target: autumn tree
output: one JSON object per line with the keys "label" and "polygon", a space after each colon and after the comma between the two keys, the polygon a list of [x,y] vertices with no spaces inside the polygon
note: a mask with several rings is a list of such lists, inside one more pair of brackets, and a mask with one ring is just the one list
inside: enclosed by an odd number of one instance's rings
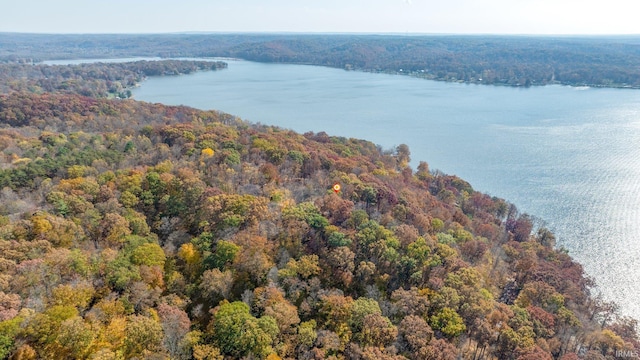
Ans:
{"label": "autumn tree", "polygon": [[232,271],[226,270],[223,272],[216,268],[214,269],[205,271],[202,276],[200,287],[207,294],[214,297],[220,297],[224,299],[228,299],[234,282]]}
{"label": "autumn tree", "polygon": [[181,341],[189,331],[191,323],[187,314],[182,310],[174,306],[162,304],[158,306],[158,313],[163,332],[163,344],[165,349],[167,349],[172,358],[178,358],[185,352],[181,345]]}
{"label": "autumn tree", "polygon": [[128,317],[128,319],[125,330],[126,335],[124,343],[125,356],[130,357],[143,356],[147,356],[159,350],[163,339],[163,329],[161,324],[155,319],[141,315],[133,315]]}
{"label": "autumn tree", "polygon": [[458,336],[466,330],[466,327],[462,319],[453,309],[445,307],[435,314],[430,318],[431,327],[439,331],[444,335],[451,338]]}
{"label": "autumn tree", "polygon": [[252,316],[249,312],[249,308],[245,303],[239,302],[228,303],[224,301],[219,307],[214,310],[212,322],[212,334],[222,352],[225,354],[237,357],[249,354],[254,354],[260,356],[265,356],[272,352],[271,346],[273,333],[270,328],[270,322],[276,323],[273,318],[265,317],[258,319]]}

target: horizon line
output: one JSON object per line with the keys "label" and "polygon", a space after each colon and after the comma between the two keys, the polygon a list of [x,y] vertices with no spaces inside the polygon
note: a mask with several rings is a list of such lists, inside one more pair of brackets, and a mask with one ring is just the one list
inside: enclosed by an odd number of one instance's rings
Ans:
{"label": "horizon line", "polygon": [[144,35],[365,35],[388,36],[502,36],[525,37],[640,37],[640,33],[533,33],[480,33],[446,32],[345,32],[307,31],[303,32],[297,31],[185,31],[163,32],[31,32],[9,31],[0,31],[0,34],[23,35],[57,35],[62,36],[85,35],[106,35],[110,36],[119,35],[133,35],[137,36]]}

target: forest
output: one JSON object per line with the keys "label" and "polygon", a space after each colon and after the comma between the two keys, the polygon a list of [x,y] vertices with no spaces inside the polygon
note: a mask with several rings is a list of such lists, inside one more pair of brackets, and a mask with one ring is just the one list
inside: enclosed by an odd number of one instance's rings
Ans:
{"label": "forest", "polygon": [[[620,315],[616,305],[591,294],[594,284],[565,250],[556,247],[554,235],[548,229],[535,227],[532,218],[504,200],[477,192],[465,180],[433,170],[422,160],[415,170],[410,167],[410,149],[402,144],[388,151],[364,140],[331,136],[323,132],[300,134],[277,127],[248,123],[230,114],[106,97],[102,83],[122,81],[144,63],[63,66],[21,65],[22,79],[2,79],[5,92],[0,99],[0,359],[320,359],[403,360],[495,359],[540,360],[612,359],[640,353],[637,320]],[[72,74],[77,86],[61,87],[57,76],[42,78],[42,74]],[[55,80],[51,87],[43,86],[46,78]],[[194,65],[171,63],[181,69]]]}
{"label": "forest", "polygon": [[110,58],[139,56],[168,58],[185,57],[232,57],[255,61],[321,65],[346,69],[410,75],[434,80],[510,86],[525,86],[556,84],[578,86],[640,88],[640,38],[629,36],[559,37],[537,36],[384,35],[294,34],[169,34],[147,35],[47,35],[0,33],[0,62],[30,62],[55,59]]}
{"label": "forest", "polygon": [[187,74],[197,71],[213,70],[226,68],[227,64],[219,61],[189,61],[163,60],[161,61],[140,61],[121,63],[92,63],[69,66],[57,65],[37,65],[21,63],[0,63],[0,93],[7,93],[13,91],[22,91],[35,93],[52,92],[78,94],[93,97],[106,97],[127,98],[131,96],[131,88],[135,87],[148,76],[162,76]]}

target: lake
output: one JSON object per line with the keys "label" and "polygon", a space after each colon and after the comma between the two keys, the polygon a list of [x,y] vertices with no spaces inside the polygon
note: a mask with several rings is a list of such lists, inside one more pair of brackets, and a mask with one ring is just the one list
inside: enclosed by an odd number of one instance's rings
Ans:
{"label": "lake", "polygon": [[271,64],[227,60],[228,69],[174,77],[150,78],[132,92],[137,100],[225,111],[252,122],[276,125],[302,132],[312,131],[370,140],[388,149],[402,143],[409,145],[414,170],[419,160],[428,162],[431,168],[462,177],[477,190],[507,199],[521,210],[535,216],[557,235],[558,243],[585,267],[587,274],[595,279],[605,298],[618,302],[623,313],[640,319],[640,288],[636,279],[640,278],[640,90],[578,88],[555,86],[518,88],[437,82],[404,76],[358,72],[314,66]]}

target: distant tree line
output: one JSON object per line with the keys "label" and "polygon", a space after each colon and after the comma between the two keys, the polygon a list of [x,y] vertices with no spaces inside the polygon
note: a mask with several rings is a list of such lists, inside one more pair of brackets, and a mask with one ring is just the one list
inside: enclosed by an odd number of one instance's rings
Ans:
{"label": "distant tree line", "polygon": [[92,58],[141,56],[168,57],[234,57],[255,61],[321,65],[354,70],[387,72],[412,75],[436,80],[517,86],[557,84],[639,88],[640,81],[640,39],[636,37],[539,37],[517,36],[427,36],[361,35],[192,34],[138,35],[41,35],[0,33],[0,62],[30,62],[49,59]]}

